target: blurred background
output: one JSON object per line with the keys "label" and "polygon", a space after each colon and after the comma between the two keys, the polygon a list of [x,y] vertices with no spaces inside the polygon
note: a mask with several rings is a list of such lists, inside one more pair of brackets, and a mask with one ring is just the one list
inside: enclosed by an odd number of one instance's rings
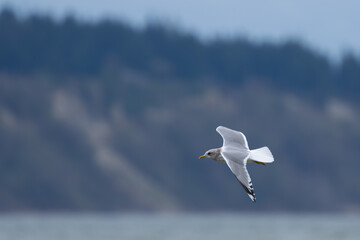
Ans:
{"label": "blurred background", "polygon": [[[204,239],[239,236],[238,229],[249,221],[276,224],[270,229],[279,229],[272,239],[301,239],[305,236],[316,239],[358,239],[360,222],[360,60],[359,3],[355,1],[221,1],[165,1],[161,0],[139,1],[86,1],[0,0],[0,235],[4,239],[115,239],[121,234],[122,239],[136,239],[134,226],[140,222],[147,239]],[[198,158],[208,149],[222,146],[222,140],[215,130],[219,124],[241,131],[246,135],[251,149],[268,146],[275,158],[273,165],[248,165],[258,201],[253,205],[226,165]],[[314,227],[318,232],[292,233],[293,226]],[[270,235],[265,231],[257,231],[253,224],[248,239]],[[222,226],[222,232],[208,233],[214,224]],[[185,226],[188,230],[187,235],[174,226]],[[47,226],[48,232],[37,231],[39,226]],[[172,235],[163,229],[172,229]],[[155,214],[158,223],[150,215]],[[340,230],[331,226],[342,226]]]}

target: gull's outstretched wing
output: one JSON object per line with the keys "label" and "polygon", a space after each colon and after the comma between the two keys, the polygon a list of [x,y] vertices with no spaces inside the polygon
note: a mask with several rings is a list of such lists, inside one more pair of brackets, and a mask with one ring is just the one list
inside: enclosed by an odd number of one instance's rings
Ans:
{"label": "gull's outstretched wing", "polygon": [[216,129],[217,132],[222,136],[223,140],[223,146],[226,147],[232,147],[243,148],[249,150],[248,144],[245,136],[243,133],[227,128],[222,126],[218,126]]}
{"label": "gull's outstretched wing", "polygon": [[223,148],[221,152],[221,154],[225,160],[227,164],[231,170],[245,190],[250,198],[253,202],[256,202],[256,200],[254,191],[251,179],[246,168],[246,163],[249,157],[249,154],[242,151],[227,148]]}

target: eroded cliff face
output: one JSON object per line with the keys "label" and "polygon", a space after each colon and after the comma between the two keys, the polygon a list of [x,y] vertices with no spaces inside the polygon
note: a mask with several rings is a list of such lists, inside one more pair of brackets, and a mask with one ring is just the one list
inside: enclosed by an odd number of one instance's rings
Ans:
{"label": "eroded cliff face", "polygon": [[275,163],[266,167],[249,165],[249,169],[258,198],[257,209],[279,210],[357,210],[360,197],[353,189],[359,189],[358,173],[360,151],[356,144],[360,139],[360,115],[357,103],[334,98],[325,99],[321,104],[287,91],[281,91],[257,82],[234,87],[200,83],[189,84],[181,82],[159,82],[140,74],[120,74],[112,76],[112,84],[101,78],[72,77],[55,84],[52,76],[18,76],[2,74],[0,78],[1,91],[0,108],[0,180],[1,210],[142,210],[161,211],[249,209],[248,200],[226,166],[215,162],[198,160],[197,157],[210,147],[221,146],[221,138],[215,131],[216,126],[223,125],[243,131],[247,137],[251,149],[267,145],[274,153]]}

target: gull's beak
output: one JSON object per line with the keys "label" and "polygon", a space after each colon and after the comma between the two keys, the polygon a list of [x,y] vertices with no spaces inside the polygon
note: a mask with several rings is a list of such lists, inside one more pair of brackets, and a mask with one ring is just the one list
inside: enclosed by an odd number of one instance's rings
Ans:
{"label": "gull's beak", "polygon": [[207,156],[203,155],[199,157],[199,159],[204,158]]}

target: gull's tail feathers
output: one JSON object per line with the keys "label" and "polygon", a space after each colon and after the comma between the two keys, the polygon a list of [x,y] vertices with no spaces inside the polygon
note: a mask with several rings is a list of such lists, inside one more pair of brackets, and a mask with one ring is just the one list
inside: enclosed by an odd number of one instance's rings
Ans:
{"label": "gull's tail feathers", "polygon": [[274,162],[274,159],[272,154],[268,147],[264,147],[256,149],[250,151],[250,153],[249,160],[254,162],[257,163],[265,165],[266,163],[270,163]]}

